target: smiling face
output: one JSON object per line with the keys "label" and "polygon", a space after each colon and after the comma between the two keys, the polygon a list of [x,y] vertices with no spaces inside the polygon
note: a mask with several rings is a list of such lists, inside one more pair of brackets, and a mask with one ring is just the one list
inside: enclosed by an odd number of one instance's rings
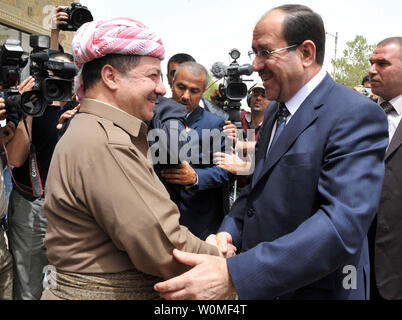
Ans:
{"label": "smiling face", "polygon": [[[284,50],[280,52],[272,54],[269,58],[265,59],[258,56],[253,60],[253,70],[259,73],[267,93],[267,99],[282,102],[286,102],[304,85],[305,79],[301,55],[298,48],[295,50]],[[253,37],[252,47],[255,52],[259,52],[262,50],[269,50],[271,51],[293,45],[293,43],[287,43],[283,34],[283,26],[286,15],[282,10],[274,10],[267,14],[256,26],[254,30]]]}
{"label": "smiling face", "polygon": [[392,43],[387,45],[378,47],[375,49],[370,59],[371,66],[369,73],[372,91],[375,94],[383,98],[384,100],[389,101],[398,96],[402,93],[402,55],[400,46]]}
{"label": "smiling face", "polygon": [[145,56],[141,58],[140,63],[124,74],[119,72],[118,83],[118,91],[116,95],[118,100],[118,104],[125,111],[143,121],[148,121],[152,119],[156,100],[158,95],[166,95],[166,90],[161,80],[161,73],[160,60],[153,57]]}

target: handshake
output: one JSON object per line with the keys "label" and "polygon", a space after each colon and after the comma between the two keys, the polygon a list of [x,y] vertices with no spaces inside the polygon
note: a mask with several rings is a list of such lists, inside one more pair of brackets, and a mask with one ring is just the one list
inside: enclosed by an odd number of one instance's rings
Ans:
{"label": "handshake", "polygon": [[228,258],[232,257],[236,255],[237,249],[233,244],[233,240],[231,235],[229,233],[225,232],[221,232],[216,235],[210,235],[206,240],[206,242],[217,247],[220,253],[220,256],[224,258]]}

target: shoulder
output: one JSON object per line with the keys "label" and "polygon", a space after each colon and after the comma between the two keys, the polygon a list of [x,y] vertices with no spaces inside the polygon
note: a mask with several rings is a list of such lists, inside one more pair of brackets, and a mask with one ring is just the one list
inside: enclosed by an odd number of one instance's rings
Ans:
{"label": "shoulder", "polygon": [[382,109],[379,105],[368,98],[357,92],[343,85],[339,84],[335,84],[328,96],[327,102],[332,106],[333,113],[334,111],[342,115],[356,115],[362,117],[369,115],[373,115],[380,118],[378,120],[386,119],[385,114]]}
{"label": "shoulder", "polygon": [[214,128],[223,127],[225,124],[224,120],[220,117],[204,109],[202,109],[202,115],[201,119],[204,123],[210,127]]}
{"label": "shoulder", "polygon": [[175,101],[175,100],[163,97],[159,97],[157,102],[155,104],[154,114],[154,118],[160,119],[163,120],[167,118],[185,118],[187,114],[187,110],[185,106]]}

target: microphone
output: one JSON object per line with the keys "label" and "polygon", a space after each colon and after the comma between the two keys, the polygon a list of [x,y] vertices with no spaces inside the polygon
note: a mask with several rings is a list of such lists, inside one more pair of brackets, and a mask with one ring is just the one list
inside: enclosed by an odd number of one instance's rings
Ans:
{"label": "microphone", "polygon": [[220,62],[215,62],[212,67],[211,70],[215,78],[220,79],[221,79],[226,76],[227,72],[227,67],[224,63]]}
{"label": "microphone", "polygon": [[34,61],[38,63],[42,63],[45,62],[49,60],[49,56],[46,52],[38,51],[40,52],[33,53],[31,54],[30,58],[33,62]]}

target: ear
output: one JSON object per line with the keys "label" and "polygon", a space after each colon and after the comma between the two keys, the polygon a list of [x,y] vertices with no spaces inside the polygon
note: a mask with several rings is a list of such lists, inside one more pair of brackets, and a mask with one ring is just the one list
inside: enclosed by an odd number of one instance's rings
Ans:
{"label": "ear", "polygon": [[301,51],[303,64],[305,67],[309,67],[313,64],[316,63],[316,46],[314,42],[310,40],[305,40],[299,47],[300,53]]}
{"label": "ear", "polygon": [[103,82],[106,87],[113,91],[117,90],[118,86],[118,76],[119,72],[112,66],[108,64],[104,66],[103,67],[101,71],[101,78]]}

